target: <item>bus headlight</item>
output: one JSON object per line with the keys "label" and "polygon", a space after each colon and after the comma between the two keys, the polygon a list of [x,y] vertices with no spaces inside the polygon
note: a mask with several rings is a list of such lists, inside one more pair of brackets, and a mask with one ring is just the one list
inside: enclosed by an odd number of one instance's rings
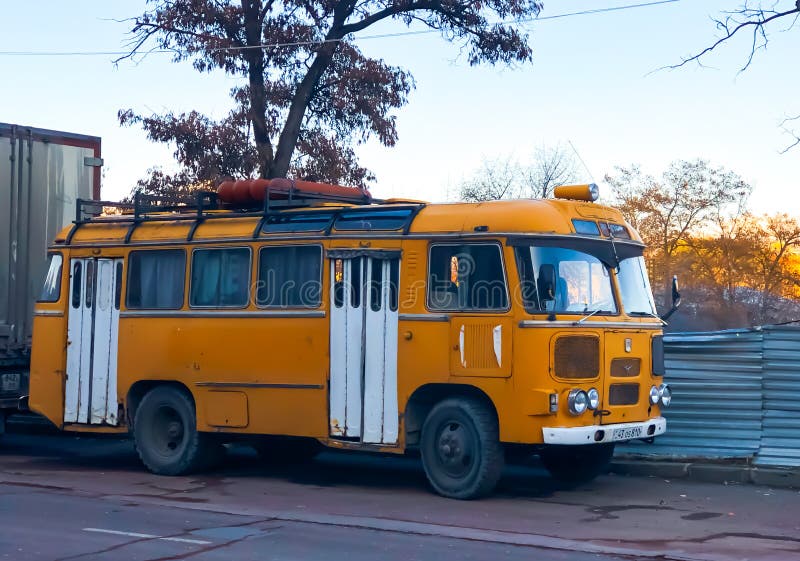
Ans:
{"label": "bus headlight", "polygon": [[592,388],[587,392],[588,402],[588,408],[591,410],[596,410],[599,405],[599,393],[596,388]]}
{"label": "bus headlight", "polygon": [[666,384],[660,384],[659,391],[661,403],[664,407],[669,407],[671,400],[672,396],[670,387]]}
{"label": "bus headlight", "polygon": [[580,415],[586,411],[589,401],[587,393],[580,389],[574,389],[569,392],[567,403],[569,412],[573,415]]}
{"label": "bus headlight", "polygon": [[651,405],[656,405],[659,401],[661,396],[660,393],[659,388],[654,385],[650,389],[649,394],[649,398]]}

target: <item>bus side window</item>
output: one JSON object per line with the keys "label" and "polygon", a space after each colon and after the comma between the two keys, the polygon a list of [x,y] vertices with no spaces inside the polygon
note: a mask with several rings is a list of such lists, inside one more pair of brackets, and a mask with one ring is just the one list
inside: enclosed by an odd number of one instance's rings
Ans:
{"label": "bus side window", "polygon": [[373,311],[380,311],[382,304],[383,262],[383,260],[373,259],[369,261],[371,264],[371,277],[369,291],[370,289],[370,306]]}
{"label": "bus side window", "polygon": [[527,247],[516,247],[515,253],[519,276],[520,284],[520,288],[523,304],[526,310],[533,311],[541,310],[535,275],[530,256],[530,249]]}
{"label": "bus side window", "polygon": [[71,308],[76,309],[80,307],[81,297],[82,275],[82,264],[80,261],[76,261],[73,266],[72,283],[73,287],[72,292]]}
{"label": "bus side window", "polygon": [[399,259],[392,259],[390,262],[390,301],[389,303],[391,311],[398,311],[399,289]]}
{"label": "bus side window", "polygon": [[429,257],[428,308],[438,310],[480,310],[489,311],[508,309],[508,296],[500,246],[495,243],[472,243],[459,245],[451,244],[436,244],[431,247]]}
{"label": "bus side window", "polygon": [[47,272],[40,296],[38,302],[54,302],[59,301],[61,289],[61,279],[63,259],[61,253],[50,253],[48,256],[48,265]]}
{"label": "bus side window", "polygon": [[362,301],[362,292],[363,278],[361,265],[362,261],[361,259],[352,259],[350,262],[350,284],[351,306],[354,308],[359,308]]}
{"label": "bus side window", "polygon": [[186,262],[186,255],[183,249],[171,249],[169,250],[141,250],[131,251],[128,263],[128,278],[126,294],[126,308],[131,309],[178,309],[183,306]]}
{"label": "bus side window", "polygon": [[322,251],[320,246],[310,245],[306,246],[270,246],[262,247],[259,252],[259,262],[257,304],[261,307],[294,308],[292,307],[313,308],[319,307],[321,300]]}
{"label": "bus side window", "polygon": [[86,279],[85,302],[85,308],[91,308],[93,301],[94,283],[94,277],[95,261],[90,259],[87,263]]}
{"label": "bus side window", "polygon": [[121,261],[116,264],[115,283],[115,294],[114,305],[116,310],[120,310],[122,283],[123,265]]}
{"label": "bus side window", "polygon": [[334,284],[334,307],[341,308],[344,304],[344,259],[335,259],[334,264],[334,277],[332,281]]}
{"label": "bus side window", "polygon": [[241,248],[227,248],[195,249],[192,255],[192,262],[189,303],[191,307],[204,307],[208,308],[223,307],[233,307],[242,308],[247,306],[249,296],[250,274],[251,268],[249,247]]}

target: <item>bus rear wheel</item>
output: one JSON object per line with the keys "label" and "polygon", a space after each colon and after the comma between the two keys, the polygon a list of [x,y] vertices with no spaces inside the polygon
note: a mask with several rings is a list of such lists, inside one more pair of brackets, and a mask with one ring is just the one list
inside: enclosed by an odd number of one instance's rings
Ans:
{"label": "bus rear wheel", "polygon": [[220,443],[216,442],[213,435],[197,432],[195,408],[193,401],[186,392],[171,386],[161,386],[152,390],[145,395],[136,411],[134,419],[134,440],[137,453],[144,464],[151,472],[162,475],[180,475],[197,471],[210,467],[220,459],[224,451]]}
{"label": "bus rear wheel", "polygon": [[427,416],[422,429],[420,450],[423,464],[428,480],[436,492],[445,497],[460,499],[472,499],[487,495],[494,489],[500,477],[504,464],[504,451],[499,439],[498,421],[493,410],[482,401],[471,398],[449,398],[435,405]]}
{"label": "bus rear wheel", "polygon": [[541,450],[539,454],[543,465],[556,480],[568,484],[580,484],[589,482],[602,473],[610,463],[614,450],[614,444],[591,444],[574,446],[560,445],[551,445]]}

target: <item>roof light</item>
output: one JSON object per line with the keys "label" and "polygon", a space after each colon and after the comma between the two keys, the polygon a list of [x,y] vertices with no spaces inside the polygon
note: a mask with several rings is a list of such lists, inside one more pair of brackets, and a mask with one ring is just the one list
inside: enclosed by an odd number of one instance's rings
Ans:
{"label": "roof light", "polygon": [[589,184],[581,185],[568,185],[556,187],[554,190],[554,197],[560,199],[565,199],[578,200],[592,202],[596,201],[599,197],[599,189],[597,185],[593,183]]}

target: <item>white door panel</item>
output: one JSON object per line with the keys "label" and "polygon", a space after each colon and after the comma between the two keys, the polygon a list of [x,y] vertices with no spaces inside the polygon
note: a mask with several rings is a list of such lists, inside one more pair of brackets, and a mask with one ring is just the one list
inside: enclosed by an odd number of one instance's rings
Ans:
{"label": "white door panel", "polygon": [[85,259],[73,259],[70,263],[70,284],[68,326],[67,366],[67,377],[65,385],[65,395],[64,422],[77,422],[79,404],[81,367],[84,319],[83,315],[85,287]]}
{"label": "white door panel", "polygon": [[364,391],[364,427],[363,442],[378,443],[382,442],[383,422],[383,401],[385,366],[386,310],[386,303],[383,297],[383,260],[367,259],[367,300],[365,308],[366,324],[364,378],[365,382]]}
{"label": "white door panel", "polygon": [[331,273],[334,280],[331,284],[331,354],[330,407],[331,435],[360,438],[362,442],[395,444],[398,437],[397,370],[397,285],[399,273],[399,261],[358,256],[347,259],[335,259],[331,261]]}
{"label": "white door panel", "polygon": [[364,299],[363,288],[363,269],[361,259],[345,260],[345,305],[347,322],[345,351],[346,355],[346,427],[345,436],[352,437],[361,437],[363,346],[364,327],[363,306]]}
{"label": "white door panel", "polygon": [[95,260],[86,258],[83,262],[84,268],[84,279],[82,297],[79,304],[81,317],[81,335],[78,403],[77,423],[88,423],[89,413],[92,338],[93,326],[92,318],[95,284]]}
{"label": "white door panel", "polygon": [[121,274],[121,260],[103,259],[73,259],[71,265],[70,302],[68,324],[67,381],[65,387],[64,422],[117,425],[116,381],[119,308],[117,274]]}
{"label": "white door panel", "polygon": [[[345,436],[346,425],[347,373],[348,354],[347,349],[348,337],[347,318],[347,308],[342,303],[349,298],[347,291],[348,284],[344,284],[344,268],[346,264],[349,276],[349,264],[339,262],[339,270],[337,270],[335,261],[331,259],[331,283],[330,306],[331,311],[330,330],[330,409],[329,413],[330,435],[335,436]],[[342,305],[336,305],[336,301],[341,301]],[[335,281],[338,274],[342,277]]]}

